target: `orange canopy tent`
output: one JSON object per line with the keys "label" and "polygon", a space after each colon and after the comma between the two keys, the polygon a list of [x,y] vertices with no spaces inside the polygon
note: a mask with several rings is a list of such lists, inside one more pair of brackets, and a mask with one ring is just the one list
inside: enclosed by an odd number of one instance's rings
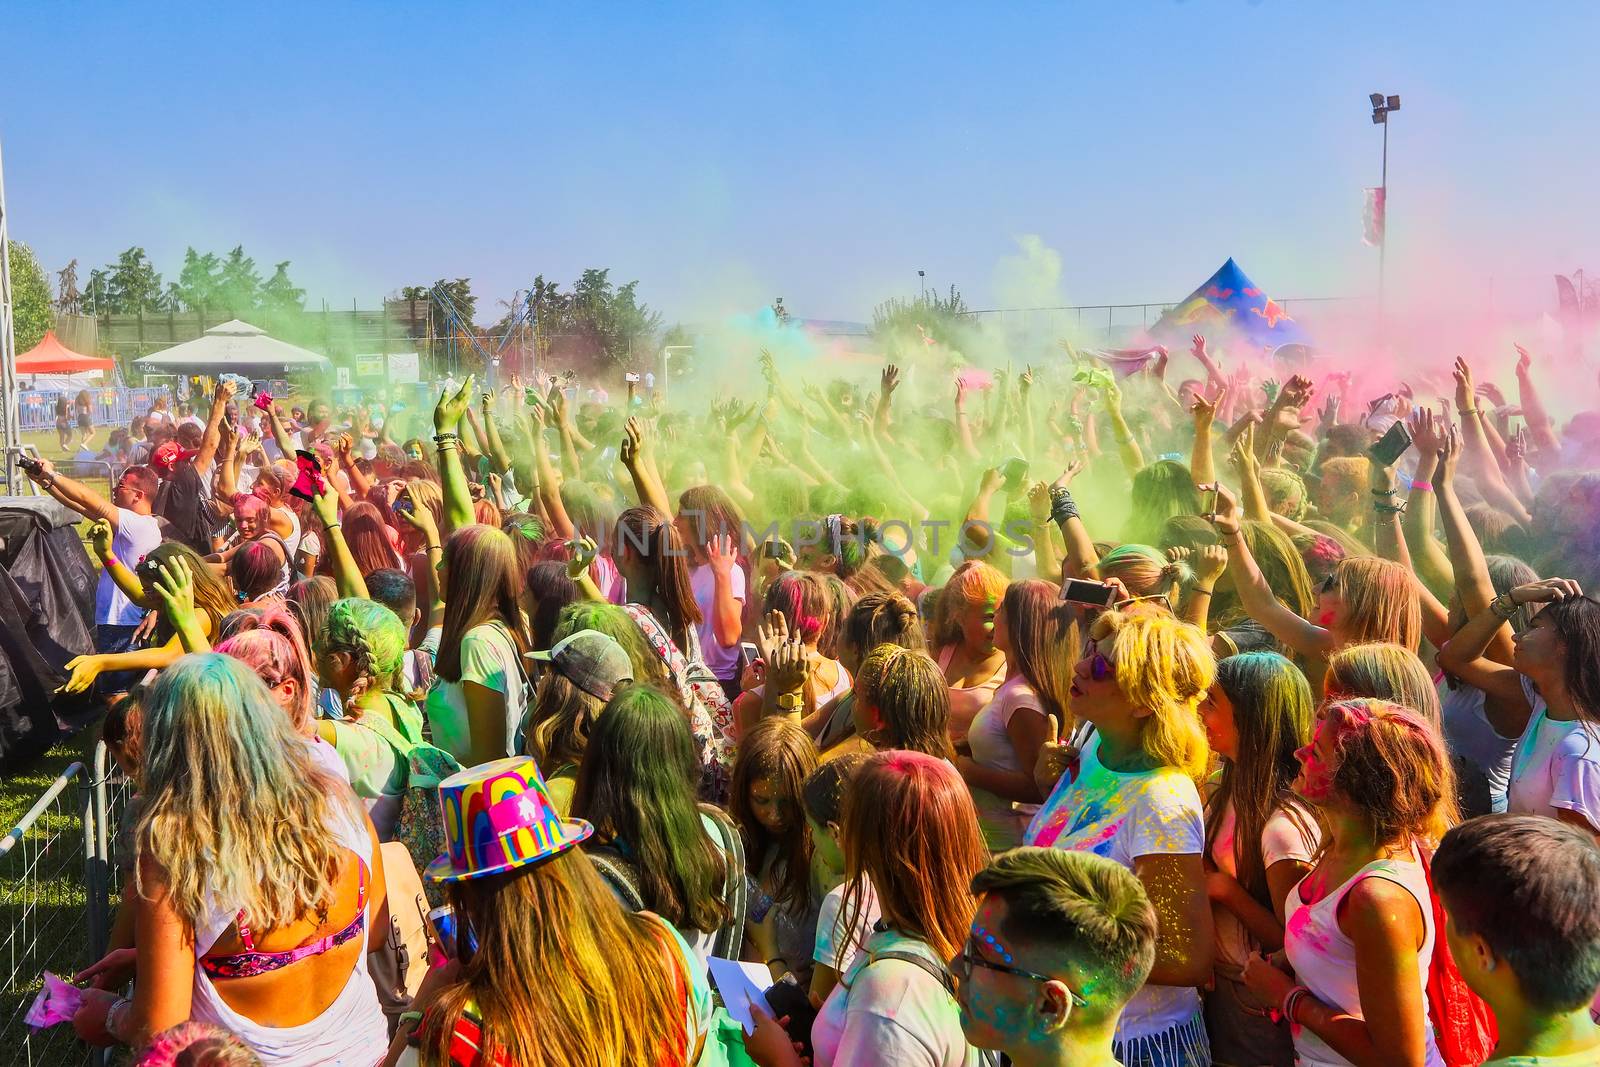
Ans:
{"label": "orange canopy tent", "polygon": [[47,332],[36,347],[16,357],[15,373],[19,375],[51,375],[72,374],[89,371],[111,371],[115,365],[114,360],[84,355],[73,351],[62,344],[52,330]]}

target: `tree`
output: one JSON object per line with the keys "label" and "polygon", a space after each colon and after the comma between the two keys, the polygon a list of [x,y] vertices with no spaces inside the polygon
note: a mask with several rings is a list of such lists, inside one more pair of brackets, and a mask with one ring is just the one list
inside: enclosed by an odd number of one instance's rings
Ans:
{"label": "tree", "polygon": [[974,325],[960,292],[953,284],[944,298],[935,291],[912,300],[893,298],[880,304],[874,309],[871,333],[892,356],[928,337],[950,348],[962,348],[962,342],[970,337]]}
{"label": "tree", "polygon": [[21,242],[8,241],[13,303],[13,326],[17,353],[25,352],[36,346],[53,324],[51,288],[48,279],[30,248]]}
{"label": "tree", "polygon": [[221,263],[214,253],[199,254],[191,247],[186,249],[183,265],[177,284],[179,300],[184,310],[192,311],[220,307]]}
{"label": "tree", "polygon": [[121,253],[116,263],[107,268],[106,291],[107,310],[116,313],[152,312],[161,310],[163,298],[162,277],[154,268],[142,247],[135,246]]}
{"label": "tree", "polygon": [[263,309],[270,315],[284,315],[302,311],[305,297],[305,290],[294,286],[288,275],[289,260],[276,263],[274,274],[260,287],[260,298]]}
{"label": "tree", "polygon": [[253,259],[246,256],[241,245],[233,248],[221,265],[218,295],[222,307],[236,317],[250,315],[259,307],[262,282]]}

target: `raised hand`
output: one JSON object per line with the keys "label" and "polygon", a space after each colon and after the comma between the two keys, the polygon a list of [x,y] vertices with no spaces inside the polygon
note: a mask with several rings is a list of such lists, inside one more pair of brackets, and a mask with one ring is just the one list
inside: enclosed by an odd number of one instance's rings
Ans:
{"label": "raised hand", "polygon": [[1216,495],[1215,511],[1203,517],[1209,520],[1224,537],[1238,534],[1240,526],[1238,503],[1234,494],[1221,482],[1196,487],[1202,493],[1215,491]]}
{"label": "raised hand", "polygon": [[180,621],[195,617],[194,586],[193,573],[187,561],[181,557],[174,557],[170,564],[162,563],[157,565],[157,576],[153,583],[154,590],[162,603],[165,614],[175,629],[179,628]]}
{"label": "raised hand", "polygon": [[1074,772],[1080,754],[1077,749],[1062,742],[1060,720],[1055,714],[1048,714],[1049,728],[1046,742],[1041,745],[1032,772],[1035,783],[1042,795],[1048,796],[1062,776]]}
{"label": "raised hand", "polygon": [[1465,413],[1475,408],[1475,389],[1471,369],[1464,359],[1458,357],[1454,362],[1452,372],[1455,382],[1455,401],[1457,410]]}
{"label": "raised hand", "polygon": [[107,562],[111,557],[114,532],[109,523],[104,520],[97,520],[91,524],[89,531],[91,543],[99,559]]}
{"label": "raised hand", "polygon": [[885,366],[880,376],[880,395],[883,399],[887,399],[899,385],[901,376],[898,366],[892,363]]}
{"label": "raised hand", "polygon": [[335,490],[325,481],[320,492],[315,495],[312,501],[313,508],[325,528],[337,525],[339,521],[338,514],[338,499]]}
{"label": "raised hand", "polygon": [[1209,398],[1205,394],[1204,389],[1196,391],[1190,411],[1196,426],[1210,426],[1214,421],[1218,408],[1228,392],[1228,385],[1225,383],[1216,389],[1215,395]]}
{"label": "raised hand", "polygon": [[598,554],[598,547],[592,538],[585,536],[567,542],[566,546],[569,553],[567,568],[569,578],[575,581],[584,576]]}
{"label": "raised hand", "polygon": [[1042,523],[1048,521],[1052,508],[1052,502],[1049,488],[1043,481],[1036,481],[1029,488],[1027,494],[1030,515],[1035,522]]}
{"label": "raised hand", "polygon": [[1202,335],[1197,333],[1191,337],[1191,349],[1192,353],[1196,359],[1203,363],[1207,361],[1208,355],[1206,338]]}
{"label": "raised hand", "polygon": [[980,482],[979,491],[980,495],[989,495],[998,490],[1004,484],[1004,473],[997,467],[984,469]]}
{"label": "raised hand", "polygon": [[786,640],[774,646],[770,655],[763,659],[766,664],[765,683],[774,694],[790,692],[803,689],[808,680],[810,671],[810,660],[800,635],[797,631]]}
{"label": "raised hand", "polygon": [[1573,579],[1555,577],[1518,586],[1512,589],[1508,595],[1513,602],[1519,605],[1537,603],[1554,603],[1579,598],[1584,595],[1580,585]]}
{"label": "raised hand", "polygon": [[1419,455],[1437,455],[1446,443],[1450,425],[1446,419],[1426,408],[1419,408],[1411,414],[1409,425],[1413,443]]}
{"label": "raised hand", "polygon": [[1531,371],[1532,357],[1528,350],[1520,344],[1513,344],[1518,356],[1518,361],[1516,367],[1516,373],[1519,379],[1527,377]]}
{"label": "raised hand", "polygon": [[1462,440],[1458,429],[1453,424],[1443,423],[1446,430],[1441,441],[1436,445],[1436,453],[1438,457],[1438,469],[1434,476],[1439,488],[1453,485],[1453,481],[1462,451]]}
{"label": "raised hand", "polygon": [[434,412],[434,422],[436,433],[456,432],[469,405],[475,384],[475,374],[471,374],[453,394],[447,392],[442,393]]}
{"label": "raised hand", "polygon": [[1050,488],[1066,487],[1079,474],[1086,468],[1086,462],[1082,457],[1071,460],[1060,476],[1052,482]]}
{"label": "raised hand", "polygon": [[737,555],[733,536],[726,533],[713,534],[705,546],[708,562],[715,577],[728,577],[737,563]]}

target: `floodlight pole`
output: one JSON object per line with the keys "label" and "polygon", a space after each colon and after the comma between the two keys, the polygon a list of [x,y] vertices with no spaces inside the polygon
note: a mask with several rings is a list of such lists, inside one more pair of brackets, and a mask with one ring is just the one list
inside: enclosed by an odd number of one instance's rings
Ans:
{"label": "floodlight pole", "polygon": [[1387,195],[1387,166],[1388,112],[1383,115],[1382,156],[1380,184],[1382,208],[1382,228],[1379,245],[1380,260],[1379,265],[1378,317],[1380,336],[1382,337],[1385,306],[1385,288],[1387,237],[1389,210]]}
{"label": "floodlight pole", "polygon": [[14,309],[9,254],[8,214],[5,201],[3,165],[3,155],[0,155],[0,473],[4,474],[6,490],[15,493],[15,458],[21,443],[19,428],[19,402],[15,360]]}

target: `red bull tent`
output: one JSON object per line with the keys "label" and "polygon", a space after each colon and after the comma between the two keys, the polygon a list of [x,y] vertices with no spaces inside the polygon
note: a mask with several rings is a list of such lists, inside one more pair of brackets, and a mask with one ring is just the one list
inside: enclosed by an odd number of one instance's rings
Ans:
{"label": "red bull tent", "polygon": [[1225,346],[1230,344],[1275,352],[1286,345],[1305,346],[1310,342],[1304,331],[1280,304],[1274,301],[1229,258],[1211,277],[1184,300],[1166,312],[1149,331],[1151,339],[1172,347],[1186,344],[1191,336],[1198,333]]}
{"label": "red bull tent", "polygon": [[52,329],[46,333],[36,347],[16,357],[15,370],[18,375],[70,375],[85,372],[103,372],[112,370],[115,365],[112,359],[84,355],[71,350],[61,343]]}

